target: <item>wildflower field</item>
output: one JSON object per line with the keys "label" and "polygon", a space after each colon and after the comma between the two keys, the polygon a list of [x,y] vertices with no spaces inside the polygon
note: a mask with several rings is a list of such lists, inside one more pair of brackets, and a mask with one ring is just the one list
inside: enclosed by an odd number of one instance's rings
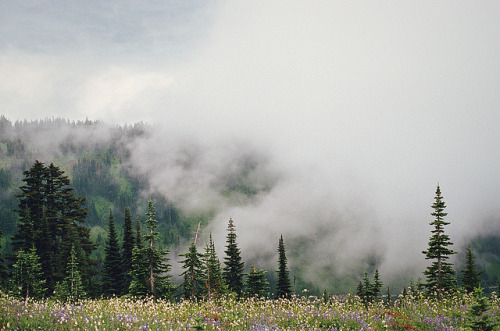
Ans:
{"label": "wildflower field", "polygon": [[[89,299],[71,303],[66,303],[50,300],[37,301],[29,300],[19,300],[1,293],[0,302],[0,330],[146,330],[204,330],[380,330],[384,329],[401,330],[462,330],[471,320],[469,309],[474,303],[474,297],[462,294],[439,301],[428,299],[418,293],[413,296],[400,297],[391,304],[381,302],[365,305],[355,296],[332,297],[328,298],[304,297],[294,297],[290,299],[271,300],[259,299],[236,299],[230,296],[224,298],[197,302],[189,301],[173,302],[154,299],[138,300],[119,298],[93,300]],[[489,300],[489,309],[486,313],[491,320],[496,321],[500,315],[500,301],[494,294]]]}

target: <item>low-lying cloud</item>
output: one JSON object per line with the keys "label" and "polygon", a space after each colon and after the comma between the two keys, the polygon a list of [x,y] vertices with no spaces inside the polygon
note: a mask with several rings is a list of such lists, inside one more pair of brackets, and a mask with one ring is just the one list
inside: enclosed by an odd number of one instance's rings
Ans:
{"label": "low-lying cloud", "polygon": [[[229,217],[234,218],[244,257],[250,260],[262,256],[274,260],[278,236],[283,233],[286,242],[303,242],[291,261],[310,263],[309,278],[316,278],[322,271],[348,274],[370,259],[376,260],[383,276],[424,269],[425,261],[421,253],[430,234],[431,208],[436,186],[439,181],[448,207],[449,232],[458,249],[470,236],[498,230],[500,169],[498,163],[500,137],[496,123],[500,122],[498,86],[500,73],[498,2],[488,1],[473,5],[454,2],[361,4],[330,1],[303,3],[299,1],[281,1],[270,3],[199,3],[193,6],[156,5],[151,21],[151,12],[114,7],[115,18],[109,20],[109,9],[83,11],[95,25],[81,25],[75,30],[73,21],[61,20],[86,43],[74,44],[75,52],[54,37],[32,49],[17,42],[41,35],[16,32],[17,39],[8,37],[4,26],[1,39],[10,46],[0,48],[0,65],[5,73],[0,80],[0,101],[7,118],[40,118],[55,116],[100,119],[113,123],[144,121],[154,125],[154,132],[149,138],[130,144],[135,171],[149,176],[151,185],[188,211],[210,208],[216,216],[206,231],[212,231],[221,247]],[[251,162],[246,179],[256,187],[251,197],[224,194],[223,187]],[[187,19],[173,20],[175,13]],[[52,32],[64,29],[50,26]]]}

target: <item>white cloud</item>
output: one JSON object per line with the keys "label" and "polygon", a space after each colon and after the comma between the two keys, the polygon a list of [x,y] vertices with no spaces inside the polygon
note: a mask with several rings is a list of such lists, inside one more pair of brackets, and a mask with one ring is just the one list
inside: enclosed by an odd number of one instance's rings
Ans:
{"label": "white cloud", "polygon": [[[500,73],[498,2],[386,2],[382,3],[277,1],[273,2],[225,2],[180,10],[185,22],[161,5],[156,14],[135,8],[88,15],[90,21],[75,28],[75,22],[62,20],[86,45],[73,51],[55,38],[48,38],[48,45],[38,42],[39,53],[17,44],[2,29],[2,40],[9,40],[13,48],[1,49],[0,106],[9,119],[61,116],[79,119],[87,116],[116,122],[145,120],[166,133],[135,147],[139,170],[153,174],[151,180],[167,194],[183,202],[190,200],[197,205],[221,204],[213,228],[223,235],[229,215],[236,219],[243,250],[269,244],[269,251],[276,249],[271,237],[281,232],[291,237],[300,232],[319,241],[306,255],[323,249],[341,262],[357,254],[362,255],[374,248],[385,252],[384,271],[404,269],[419,260],[429,234],[430,207],[437,182],[441,183],[455,239],[493,228],[500,212],[498,205],[500,138],[497,128],[500,119],[498,90]],[[237,157],[241,141],[252,141],[244,147],[267,157],[264,168],[281,175],[279,185],[248,205],[230,205],[213,190],[212,184]],[[178,163],[192,139],[204,151],[195,167],[182,169]],[[331,237],[317,237],[316,231],[326,228]],[[30,31],[21,32],[18,40],[30,40]],[[48,30],[66,35],[56,24]]]}

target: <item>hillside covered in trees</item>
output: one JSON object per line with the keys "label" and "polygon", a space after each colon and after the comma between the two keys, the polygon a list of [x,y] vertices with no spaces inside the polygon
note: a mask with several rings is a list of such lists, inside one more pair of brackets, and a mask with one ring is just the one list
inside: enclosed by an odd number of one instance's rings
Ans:
{"label": "hillside covered in trees", "polygon": [[[130,165],[130,148],[136,141],[149,135],[151,127],[142,123],[129,126],[110,127],[99,122],[88,121],[76,122],[59,119],[13,123],[4,117],[0,117],[0,205],[1,255],[6,257],[6,264],[11,271],[16,260],[12,255],[22,249],[28,259],[32,243],[19,244],[18,239],[23,220],[33,216],[24,213],[22,206],[23,182],[26,178],[26,172],[40,161],[44,170],[68,177],[60,183],[75,189],[71,191],[84,213],[75,230],[81,237],[80,248],[69,245],[73,240],[67,242],[54,240],[52,249],[64,252],[65,256],[83,254],[87,257],[79,259],[82,281],[87,293],[92,287],[89,282],[92,277],[101,284],[106,282],[106,257],[110,254],[106,249],[112,244],[122,247],[127,240],[127,219],[131,219],[135,232],[138,219],[144,228],[145,215],[154,204],[154,242],[159,251],[175,251],[181,255],[183,267],[189,270],[202,261],[201,252],[183,248],[191,242],[198,225],[206,226],[212,221],[213,211],[209,209],[195,212],[185,212],[182,206],[177,206],[164,195],[155,191],[146,175],[135,173]],[[245,155],[240,165],[218,180],[217,189],[226,197],[236,204],[243,200],[247,201],[273,185],[273,180],[258,183],[252,182],[252,176],[258,166],[253,158]],[[305,287],[317,294],[327,291],[342,293],[354,289],[358,281],[367,281],[368,274],[374,277],[378,266],[376,256],[366,263],[369,267],[364,277],[361,271],[357,278],[347,281],[332,275],[330,282],[337,284],[328,289],[304,280],[302,274],[306,266],[294,263],[298,251],[309,243],[303,239],[287,241],[290,276],[293,282],[293,290],[299,292]],[[479,269],[481,282],[485,288],[497,288],[500,275],[500,234],[493,233],[487,237],[479,237],[469,242]],[[263,284],[273,292],[280,283],[274,271],[261,269],[255,259],[239,269],[238,273],[246,272],[254,284]],[[52,275],[50,270],[44,269],[46,285],[52,291],[65,280],[65,273]],[[65,261],[39,256],[44,265],[50,265],[53,270],[64,270],[67,266]],[[222,249],[222,243],[214,243],[211,238],[207,243],[206,254],[212,252],[212,271],[223,274],[223,270],[218,271],[214,256],[215,246]],[[186,291],[194,295],[196,274],[184,273],[183,277]],[[465,261],[466,251],[457,253],[457,261]],[[123,282],[130,284],[134,277],[127,274]],[[244,279],[237,279],[236,286],[243,286]],[[263,290],[259,286],[251,290],[258,294]],[[185,167],[189,167],[189,158],[183,161]],[[40,220],[45,211],[40,210]],[[55,237],[63,236],[53,231]],[[100,295],[97,291],[89,295]],[[460,270],[464,265],[456,265]]]}

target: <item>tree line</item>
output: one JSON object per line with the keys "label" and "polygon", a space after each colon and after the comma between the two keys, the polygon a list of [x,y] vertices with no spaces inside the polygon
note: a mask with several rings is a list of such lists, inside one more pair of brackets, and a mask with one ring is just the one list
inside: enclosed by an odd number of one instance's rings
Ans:
{"label": "tree line", "polygon": [[[119,243],[113,212],[109,211],[108,234],[105,244],[105,255],[101,267],[91,256],[97,245],[91,242],[89,229],[85,225],[87,210],[84,206],[86,198],[78,197],[70,186],[70,179],[53,163],[47,166],[37,160],[30,169],[24,172],[23,184],[17,197],[19,201],[17,232],[13,239],[13,246],[17,252],[11,278],[3,264],[2,280],[19,296],[40,298],[52,295],[60,299],[76,299],[85,297],[93,289],[93,295],[113,296],[130,295],[137,297],[149,296],[171,298],[179,291],[184,298],[197,299],[233,293],[237,295],[268,296],[268,283],[265,278],[265,271],[252,267],[249,273],[245,274],[233,220],[229,219],[226,251],[223,266],[218,258],[211,235],[204,253],[198,253],[197,238],[190,245],[187,253],[182,254],[183,283],[176,287],[171,281],[171,267],[167,250],[159,249],[157,223],[153,202],[149,200],[145,222],[133,224],[130,209],[125,207],[123,241]],[[283,238],[278,241],[279,262],[277,296],[288,296],[291,292]]]}
{"label": "tree line", "polygon": [[[85,199],[76,195],[68,177],[53,163],[47,166],[37,160],[30,169],[24,172],[23,184],[16,196],[19,202],[16,212],[19,216],[16,233],[13,239],[13,246],[17,252],[10,272],[1,258],[0,263],[0,274],[3,287],[22,297],[41,298],[51,296],[64,300],[73,300],[90,296],[123,296],[173,298],[179,296],[188,299],[199,299],[215,297],[232,293],[238,296],[269,296],[269,283],[266,278],[266,271],[253,265],[246,274],[238,244],[234,221],[230,218],[228,223],[224,260],[220,261],[211,235],[202,253],[198,251],[198,230],[186,253],[182,254],[182,283],[177,287],[171,280],[171,266],[167,250],[160,249],[155,209],[152,200],[149,199],[145,220],[133,222],[130,209],[125,207],[123,237],[121,244],[116,229],[113,211],[109,212],[107,238],[105,242],[105,255],[102,265],[91,255],[98,245],[90,241],[90,230],[85,225],[86,216]],[[446,207],[438,184],[432,207],[434,220],[429,224],[433,227],[427,250],[422,252],[431,263],[423,273],[426,277],[425,283],[417,282],[417,288],[441,299],[446,292],[458,290],[457,274],[448,258],[457,253],[449,247],[453,244],[443,228],[450,222],[444,221]],[[279,236],[277,248],[278,256],[277,283],[275,297],[288,297],[292,292],[283,236]],[[367,304],[380,299],[383,284],[377,269],[371,282],[367,272],[359,283],[356,294]],[[461,276],[464,291],[471,292],[480,287],[479,273],[476,267],[472,250],[468,246],[466,264]],[[390,301],[390,288],[386,296]]]}

